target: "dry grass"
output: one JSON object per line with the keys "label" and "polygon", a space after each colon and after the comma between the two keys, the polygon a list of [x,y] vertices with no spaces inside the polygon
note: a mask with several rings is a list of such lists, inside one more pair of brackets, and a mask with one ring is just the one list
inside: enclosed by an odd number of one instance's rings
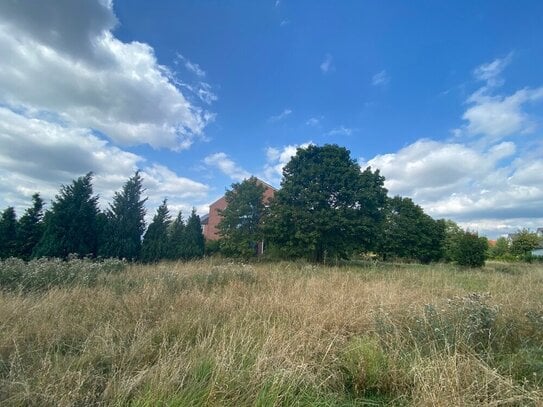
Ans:
{"label": "dry grass", "polygon": [[130,266],[122,273],[101,277],[94,287],[74,286],[33,293],[0,292],[0,403],[4,405],[139,405],[382,405],[458,406],[483,405],[543,406],[543,266],[491,264],[483,271],[459,271],[448,266],[366,265],[343,267],[318,267],[302,263],[237,264],[215,260],[187,263],[163,263],[156,266]]}

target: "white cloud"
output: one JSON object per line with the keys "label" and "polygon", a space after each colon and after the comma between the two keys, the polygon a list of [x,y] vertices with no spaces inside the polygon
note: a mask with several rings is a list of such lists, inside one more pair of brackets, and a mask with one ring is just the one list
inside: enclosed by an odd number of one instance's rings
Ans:
{"label": "white cloud", "polygon": [[291,22],[287,19],[283,19],[280,23],[281,28],[282,27],[290,23]]}
{"label": "white cloud", "polygon": [[313,117],[309,118],[306,122],[306,125],[313,127],[315,127],[319,126],[322,119],[322,115],[321,117]]}
{"label": "white cloud", "polygon": [[185,67],[190,71],[194,73],[198,76],[201,77],[205,77],[206,75],[205,71],[197,64],[187,60],[185,63]]}
{"label": "white cloud", "polygon": [[500,86],[503,82],[500,76],[503,71],[510,63],[512,59],[512,52],[504,58],[498,58],[493,61],[489,63],[483,64],[477,67],[473,72],[476,79],[487,82],[487,86]]}
{"label": "white cloud", "polygon": [[382,70],[374,75],[371,82],[373,86],[385,86],[390,82],[390,78],[387,73],[386,70]]}
{"label": "white cloud", "polygon": [[505,83],[501,75],[512,59],[512,52],[504,58],[499,58],[489,63],[478,66],[473,72],[476,79],[484,82],[484,85],[474,92],[466,101],[469,106],[462,117],[467,123],[463,127],[452,130],[453,134],[458,137],[464,135],[481,136],[486,143],[496,142],[506,137],[533,132],[536,124],[525,110],[527,104],[543,100],[543,87],[533,89],[525,88],[517,91],[510,95],[496,95],[495,90]]}
{"label": "white cloud", "polygon": [[112,31],[117,21],[112,9],[111,1],[98,1],[75,2],[67,0],[57,0],[54,4],[24,0],[17,2],[0,2],[0,102],[13,108],[22,107],[58,117],[69,126],[96,129],[118,143],[126,145],[149,144],[155,147],[178,149],[188,148],[195,139],[202,136],[206,125],[215,118],[212,113],[190,102],[176,85],[170,70],[157,62],[153,49],[149,45],[138,42],[124,43],[113,36]]}
{"label": "white cloud", "polygon": [[267,161],[262,175],[261,176],[270,183],[275,185],[279,184],[282,176],[283,168],[296,153],[298,148],[304,149],[313,144],[312,140],[298,145],[287,145],[280,148],[270,147],[266,149],[266,155]]}
{"label": "white cloud", "polygon": [[333,62],[333,58],[330,54],[326,54],[324,61],[320,64],[320,68],[323,73],[325,74],[334,70],[335,68]]}
{"label": "white cloud", "polygon": [[353,133],[353,129],[345,127],[346,126],[341,126],[334,128],[329,131],[324,135],[328,136],[349,136]]}
{"label": "white cloud", "polygon": [[292,114],[292,110],[290,109],[285,109],[284,111],[279,114],[268,118],[268,122],[272,123],[281,121],[285,119]]}
{"label": "white cloud", "polygon": [[431,215],[437,218],[451,218],[466,226],[494,236],[504,230],[512,231],[521,226],[527,226],[526,219],[543,220],[543,160],[526,159],[517,153],[515,144],[511,142],[502,142],[486,149],[480,150],[458,143],[448,143],[429,140],[420,140],[394,153],[377,156],[362,165],[371,165],[374,169],[378,167],[386,178],[385,184],[391,195],[397,194],[411,197]]}
{"label": "white cloud", "polygon": [[142,168],[145,192],[149,199],[147,206],[151,213],[164,197],[168,197],[172,203],[186,207],[199,204],[208,198],[209,186],[180,176],[167,168],[156,164],[145,165],[146,161],[143,157],[125,151],[94,135],[87,129],[68,127],[36,118],[30,118],[5,108],[0,108],[0,207],[15,206],[19,215],[29,205],[31,195],[36,192],[40,193],[47,203],[57,194],[61,184],[68,184],[74,179],[90,171],[94,172],[94,190],[100,197],[101,208],[106,208],[116,190],[120,188],[138,167]]}
{"label": "white cloud", "polygon": [[232,179],[236,181],[240,181],[244,179],[248,178],[252,175],[250,173],[239,166],[233,160],[229,158],[227,154],[223,152],[219,152],[205,157],[204,162],[206,165],[217,168],[226,175]]}
{"label": "white cloud", "polygon": [[509,96],[491,96],[486,94],[486,89],[475,93],[467,100],[472,106],[467,109],[462,118],[468,122],[465,129],[469,134],[486,136],[492,140],[497,140],[511,135],[530,132],[534,130],[534,124],[530,117],[523,109],[525,104],[543,99],[543,87],[533,89],[522,89]]}

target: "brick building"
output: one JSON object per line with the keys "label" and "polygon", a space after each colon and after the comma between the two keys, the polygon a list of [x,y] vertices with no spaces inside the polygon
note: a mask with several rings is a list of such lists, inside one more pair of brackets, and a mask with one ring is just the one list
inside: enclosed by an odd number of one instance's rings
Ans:
{"label": "brick building", "polygon": [[[201,218],[201,222],[204,236],[206,240],[218,240],[220,237],[218,227],[221,217],[218,211],[226,209],[227,203],[224,195],[209,206],[209,213]],[[257,182],[265,187],[263,198],[265,205],[269,202],[277,190],[272,186],[257,178]]]}

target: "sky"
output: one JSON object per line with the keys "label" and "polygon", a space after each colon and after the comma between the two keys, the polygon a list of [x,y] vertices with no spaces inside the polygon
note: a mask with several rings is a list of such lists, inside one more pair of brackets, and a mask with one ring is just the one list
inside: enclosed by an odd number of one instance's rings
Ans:
{"label": "sky", "polygon": [[0,2],[0,208],[14,206],[20,216],[30,204],[32,194],[39,191],[49,203],[62,185],[92,170],[101,208],[106,208],[116,190],[138,169],[142,170],[149,217],[165,197],[172,213],[182,210],[186,215],[194,206],[201,215],[232,184],[253,174],[279,188],[282,168],[299,147],[331,143],[346,147],[363,168],[380,169],[390,196],[399,195],[410,197],[433,217],[450,219],[491,239],[518,229],[543,227],[543,1],[343,1],[339,2],[308,0],[233,1],[53,0],[46,2],[18,0]]}

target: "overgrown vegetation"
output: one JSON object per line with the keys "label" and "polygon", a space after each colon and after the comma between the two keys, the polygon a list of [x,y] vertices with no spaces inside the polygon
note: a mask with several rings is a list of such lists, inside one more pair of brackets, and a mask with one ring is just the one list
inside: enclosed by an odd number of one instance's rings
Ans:
{"label": "overgrown vegetation", "polygon": [[[1,263],[0,324],[0,404],[7,406],[30,405],[301,405],[346,406],[350,405],[539,406],[543,397],[543,267],[538,264],[490,263],[484,268],[473,272],[447,265],[359,263],[355,266],[328,267],[300,262],[238,264],[214,259],[187,263],[170,262],[147,265],[112,263],[73,259],[69,261],[34,261],[27,263],[12,259]],[[41,275],[49,282],[28,287],[22,284],[30,274]],[[86,275],[96,276],[89,285]]]}

